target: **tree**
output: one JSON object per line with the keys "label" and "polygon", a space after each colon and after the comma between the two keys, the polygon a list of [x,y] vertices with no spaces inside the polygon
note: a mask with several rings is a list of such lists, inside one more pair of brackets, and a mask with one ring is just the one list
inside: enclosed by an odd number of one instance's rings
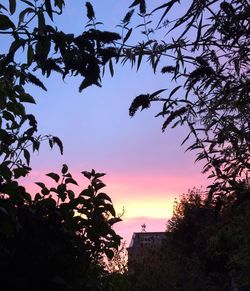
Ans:
{"label": "tree", "polygon": [[90,186],[76,195],[70,188],[70,184],[77,184],[68,171],[65,164],[62,169],[61,177],[54,172],[47,175],[57,182],[55,187],[47,188],[44,183],[38,182],[42,192],[37,193],[33,200],[26,192],[15,193],[21,195],[27,194],[23,199],[15,200],[10,193],[8,199],[4,193],[0,195],[1,222],[0,226],[1,252],[1,262],[0,267],[2,276],[0,280],[3,290],[19,290],[23,288],[30,290],[43,290],[47,289],[64,290],[78,290],[82,288],[89,290],[99,290],[102,270],[99,260],[105,255],[110,259],[113,255],[112,249],[117,248],[121,239],[112,229],[112,225],[120,220],[116,215],[110,197],[106,194],[98,191],[105,186],[99,178],[105,174],[92,172],[82,172],[90,181]]}
{"label": "tree", "polygon": [[127,272],[127,262],[128,256],[126,247],[126,243],[127,242],[123,241],[120,246],[117,250],[114,250],[114,255],[112,259],[113,260],[108,261],[106,268],[109,273],[118,273],[122,274]]}
{"label": "tree", "polygon": [[26,91],[27,83],[47,90],[40,78],[41,74],[48,79],[53,71],[61,74],[63,79],[69,75],[81,75],[83,79],[79,87],[80,91],[93,84],[100,86],[100,70],[114,55],[113,41],[120,38],[116,33],[101,31],[96,28],[94,12],[90,3],[86,3],[90,28],[78,36],[59,31],[53,21],[56,15],[62,15],[65,2],[61,0],[22,1],[9,0],[6,6],[0,3],[0,36],[11,41],[7,51],[1,51],[0,58],[0,242],[0,252],[1,286],[2,290],[81,290],[101,290],[101,278],[104,271],[98,260],[105,255],[110,260],[113,256],[113,249],[118,248],[121,238],[112,230],[112,225],[122,220],[116,215],[111,199],[107,194],[99,191],[106,185],[99,179],[105,174],[94,172],[82,172],[90,181],[88,188],[76,193],[70,189],[70,185],[78,185],[68,170],[67,166],[63,165],[60,175],[53,173],[46,174],[56,182],[55,187],[47,187],[42,181],[36,184],[42,189],[35,195],[29,194],[19,182],[19,177],[24,177],[32,170],[30,166],[31,152],[38,151],[42,141],[47,140],[51,149],[56,143],[63,155],[63,144],[59,138],[51,135],[37,135],[37,122],[34,116],[26,112],[25,103],[35,103],[35,98]]}
{"label": "tree", "polygon": [[[243,222],[249,217],[249,185],[242,181],[240,188],[224,203],[222,208],[218,208],[218,203],[217,199],[208,199],[204,192],[194,189],[187,194],[182,196],[179,202],[176,201],[173,216],[169,221],[167,227],[168,239],[161,251],[165,260],[165,264],[162,269],[165,273],[165,279],[168,283],[169,289],[174,290],[229,290],[234,288],[240,291],[249,290],[249,255],[250,251],[249,246],[249,224]],[[242,245],[238,244],[241,240]]]}
{"label": "tree", "polygon": [[[192,141],[187,150],[194,150],[197,154],[196,160],[205,160],[204,172],[208,172],[210,178],[214,178],[215,182],[210,186],[210,195],[227,195],[231,190],[236,188],[241,179],[245,178],[250,169],[249,158],[250,121],[249,82],[249,63],[250,59],[249,40],[249,12],[250,6],[248,1],[236,0],[223,1],[219,0],[198,1],[194,0],[187,4],[178,0],[166,1],[148,13],[145,0],[136,0],[129,6],[133,9],[139,7],[139,16],[142,21],[137,27],[141,27],[146,40],[136,44],[127,45],[123,43],[120,48],[120,57],[123,63],[128,61],[139,69],[143,58],[147,58],[155,74],[161,65],[162,74],[172,75],[172,82],[177,82],[177,86],[168,94],[162,89],[150,94],[141,94],[134,99],[129,110],[132,117],[140,107],[142,109],[149,108],[153,102],[161,102],[163,106],[161,111],[156,116],[164,117],[163,131],[170,126],[174,127],[185,124],[189,127],[190,132],[183,142]],[[123,28],[128,30],[127,38],[135,29],[129,27],[129,22],[135,10],[131,10],[126,15]],[[164,31],[165,38],[157,40],[159,32]],[[157,12],[162,12],[159,17]]]}
{"label": "tree", "polygon": [[[247,231],[249,227],[248,218],[249,181],[248,177],[250,166],[250,121],[249,76],[250,48],[249,44],[250,20],[249,16],[250,6],[249,1],[235,0],[222,1],[218,0],[199,1],[195,0],[189,2],[176,0],[165,1],[159,6],[148,12],[145,0],[134,0],[130,6],[131,10],[127,14],[123,21],[123,29],[127,30],[126,41],[139,26],[145,39],[137,43],[122,43],[120,47],[121,52],[118,59],[123,63],[130,62],[138,71],[143,60],[147,60],[155,74],[160,69],[163,74],[172,76],[168,90],[173,82],[178,83],[168,94],[164,88],[148,94],[141,94],[134,99],[129,110],[129,115],[134,116],[138,109],[148,109],[154,102],[163,103],[162,110],[155,116],[164,118],[162,129],[186,124],[190,131],[183,143],[191,143],[187,149],[197,153],[196,161],[205,160],[204,172],[213,180],[203,198],[199,193],[190,193],[177,204],[168,228],[170,238],[162,251],[166,259],[166,279],[169,285],[166,289],[177,290],[226,290],[233,288],[240,290],[249,290],[249,251]],[[130,21],[138,7],[140,20],[136,28],[131,28]],[[241,237],[244,241],[244,248],[234,243]],[[161,32],[164,32],[164,37],[160,39]]]}
{"label": "tree", "polygon": [[[170,238],[162,251],[166,259],[166,279],[171,286],[167,287],[172,290],[225,290],[231,288],[249,290],[249,244],[248,247],[249,183],[248,177],[250,166],[250,124],[249,73],[250,55],[249,44],[250,20],[249,16],[250,6],[248,1],[231,0],[227,1],[214,0],[202,1],[194,0],[187,4],[178,0],[166,1],[148,13],[145,0],[135,0],[129,8],[139,8],[139,16],[142,21],[139,25],[146,40],[134,45],[122,45],[122,62],[130,61],[138,70],[144,57],[148,60],[155,74],[160,67],[163,74],[172,75],[171,82],[178,82],[168,95],[164,89],[148,94],[141,94],[134,99],[129,110],[130,115],[134,116],[138,109],[147,109],[154,102],[163,103],[162,110],[155,116],[164,118],[163,131],[169,126],[187,125],[191,131],[182,143],[191,142],[187,149],[197,152],[196,161],[205,160],[204,172],[213,180],[203,198],[199,193],[190,193],[177,204],[173,216],[168,225]],[[164,39],[156,39],[159,31],[165,31]],[[129,28],[129,22],[125,24],[130,36],[135,29]],[[236,243],[241,237],[244,242],[243,248]],[[132,17],[134,9],[127,14]]]}
{"label": "tree", "polygon": [[123,291],[127,290],[131,290],[130,285],[129,287],[128,270],[128,256],[126,247],[126,243],[127,242],[123,241],[118,249],[114,249],[114,255],[112,259],[104,262],[105,266],[106,274],[104,277],[104,286],[103,290],[115,291],[118,290]]}
{"label": "tree", "polygon": [[[201,1],[193,0],[183,15],[174,19],[170,18],[180,1],[171,0],[154,9],[151,13],[147,13],[145,0],[135,0],[129,8],[139,7],[139,17],[144,21],[137,26],[142,27],[147,40],[131,46],[127,43],[133,31],[130,25],[133,9],[127,13],[120,25],[124,33],[122,39],[119,34],[99,30],[92,5],[87,1],[88,30],[77,36],[59,31],[53,21],[55,16],[63,13],[64,0],[57,0],[53,2],[49,0],[22,1],[8,0],[8,8],[0,3],[0,35],[9,39],[11,44],[6,52],[2,50],[0,57],[0,148],[1,162],[0,166],[1,220],[0,228],[3,260],[3,285],[10,284],[9,280],[4,281],[15,261],[19,262],[17,276],[21,268],[23,244],[43,234],[55,241],[56,248],[44,248],[39,260],[45,257],[48,250],[55,254],[63,254],[66,248],[70,248],[71,260],[77,270],[74,274],[65,271],[59,255],[54,261],[58,267],[58,274],[50,273],[45,276],[44,268],[41,270],[41,288],[53,285],[53,289],[74,289],[82,286],[91,290],[101,288],[98,279],[102,276],[101,267],[97,262],[97,258],[104,253],[111,258],[113,254],[112,248],[118,246],[120,239],[110,227],[119,220],[116,216],[109,196],[98,192],[103,186],[99,174],[94,171],[84,173],[90,180],[90,186],[75,197],[67,184],[76,184],[65,165],[62,170],[62,178],[55,173],[47,174],[58,183],[57,187],[48,188],[40,182],[41,192],[33,198],[17,181],[31,171],[30,165],[31,151],[38,151],[42,141],[47,140],[51,148],[57,143],[62,154],[63,146],[59,138],[51,135],[41,136],[37,135],[37,124],[35,116],[26,113],[25,102],[35,103],[35,98],[26,91],[26,84],[30,83],[46,90],[45,86],[39,78],[41,74],[48,78],[54,70],[64,78],[71,74],[80,75],[83,79],[79,87],[80,91],[93,84],[99,86],[101,82],[101,70],[108,64],[112,75],[113,71],[112,59],[122,63],[129,61],[139,69],[142,59],[147,57],[155,73],[162,65],[162,72],[172,74],[172,80],[181,83],[168,94],[162,89],[150,94],[143,94],[136,97],[130,108],[130,116],[134,115],[138,108],[146,109],[155,101],[164,103],[162,110],[157,116],[164,117],[163,130],[170,126],[188,124],[190,132],[184,143],[193,135],[194,141],[188,149],[198,151],[197,160],[206,160],[204,171],[216,180],[210,187],[209,203],[214,204],[219,214],[235,196],[242,196],[241,178],[249,172],[249,47],[249,3],[245,0],[232,0],[228,1],[214,0]],[[239,280],[241,267],[247,275],[246,266],[241,259],[248,251],[247,245],[243,252],[238,249],[229,261],[228,254],[224,261],[233,264],[233,269],[238,275],[231,278]],[[159,41],[151,37],[153,32],[161,31],[167,32],[167,37]],[[162,12],[155,29],[151,29],[154,14]],[[58,243],[55,234],[62,238],[66,245]],[[83,261],[89,272],[83,271],[80,266]],[[245,237],[244,229],[241,225],[238,232]],[[177,34],[172,39],[168,37],[173,30]],[[190,216],[185,214],[182,221],[189,221]],[[12,265],[4,265],[11,256]],[[43,231],[37,233],[36,222]],[[52,223],[52,231],[48,226],[48,218]],[[198,233],[194,232],[199,238],[201,230],[197,225]],[[23,284],[27,283],[26,279],[19,275]],[[245,221],[240,216],[234,221]],[[198,209],[191,206],[190,213]],[[196,267],[201,263],[198,256]],[[203,201],[199,207],[204,211]],[[19,250],[15,241],[20,241]],[[19,55],[23,50],[25,57]],[[243,215],[249,215],[246,209]],[[40,274],[34,274],[35,279]],[[83,216],[77,214],[82,212]]]}

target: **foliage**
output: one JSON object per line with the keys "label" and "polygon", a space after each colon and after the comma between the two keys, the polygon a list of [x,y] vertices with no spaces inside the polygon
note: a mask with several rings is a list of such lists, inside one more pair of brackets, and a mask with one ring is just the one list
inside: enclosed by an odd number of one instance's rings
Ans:
{"label": "foliage", "polygon": [[53,21],[63,13],[64,0],[46,0],[22,1],[10,0],[0,6],[0,35],[10,44],[7,49],[1,48],[0,59],[0,208],[1,290],[101,290],[101,280],[104,271],[99,262],[104,255],[110,260],[113,256],[113,250],[118,248],[121,238],[112,230],[112,225],[120,221],[115,212],[111,199],[107,194],[99,191],[105,186],[100,179],[104,174],[93,171],[81,173],[90,180],[90,185],[78,194],[70,189],[70,185],[79,186],[64,164],[60,175],[53,173],[46,174],[56,182],[56,187],[47,187],[42,181],[36,184],[42,189],[34,196],[26,192],[25,188],[19,184],[19,178],[27,176],[30,171],[31,152],[39,151],[41,141],[47,140],[51,148],[56,144],[63,155],[63,144],[58,137],[48,135],[42,136],[37,134],[38,128],[36,117],[26,112],[25,103],[35,103],[35,98],[27,92],[27,84],[37,86],[46,91],[46,87],[40,77],[50,78],[52,71],[61,74],[63,79],[71,75],[83,77],[79,87],[80,91],[91,85],[101,85],[101,70],[115,55],[113,42],[121,37],[115,33],[98,30],[91,4],[86,3],[89,29],[77,36],[60,31]]}
{"label": "foliage", "polygon": [[245,220],[249,215],[249,185],[242,182],[241,187],[228,198],[222,205],[217,198],[212,201],[207,199],[206,195],[198,190],[193,190],[187,195],[183,196],[180,202],[176,202],[174,214],[168,225],[167,229],[169,238],[163,250],[164,256],[168,259],[167,266],[171,265],[176,267],[167,269],[166,279],[172,281],[173,287],[176,281],[180,285],[171,288],[173,290],[207,290],[228,290],[233,287],[243,291],[248,290],[250,285],[249,278],[250,271],[249,268],[249,224]]}
{"label": "foliage", "polygon": [[[235,0],[224,1],[218,0],[201,1],[195,0],[188,2],[176,0],[166,2],[147,13],[145,0],[139,0],[132,3],[130,7],[139,7],[139,16],[142,21],[136,28],[140,27],[146,40],[134,45],[122,45],[119,58],[123,64],[128,61],[139,70],[143,58],[147,60],[156,74],[160,66],[163,74],[172,75],[172,81],[177,82],[177,86],[168,93],[164,90],[157,91],[152,94],[142,94],[135,98],[128,112],[133,116],[138,109],[149,108],[152,102],[161,102],[163,106],[161,111],[156,116],[164,118],[163,131],[169,126],[188,125],[190,132],[183,142],[191,141],[188,150],[194,150],[197,154],[196,160],[205,160],[204,172],[208,172],[210,177],[214,178],[215,182],[211,188],[210,194],[219,195],[226,194],[237,187],[237,181],[246,176],[250,168],[249,159],[250,108],[249,97],[249,68],[250,56],[249,29],[250,25],[249,12],[250,8],[249,1]],[[164,32],[164,39],[156,39],[160,32]],[[136,30],[130,28],[130,34]]]}
{"label": "foliage", "polygon": [[77,195],[70,189],[70,184],[77,185],[68,170],[65,164],[62,169],[61,176],[55,173],[48,174],[56,183],[55,187],[47,188],[44,183],[38,182],[42,190],[33,199],[26,193],[24,188],[20,187],[20,195],[23,199],[6,198],[5,194],[1,194],[0,203],[1,226],[0,230],[1,244],[1,285],[8,290],[26,289],[31,290],[81,290],[99,290],[95,286],[98,276],[93,270],[97,269],[99,260],[105,253],[109,258],[113,257],[112,250],[118,247],[121,238],[112,230],[112,225],[119,220],[116,216],[110,197],[106,194],[99,191],[105,186],[99,178],[105,174],[93,172],[82,172],[90,181],[88,188],[83,190]]}
{"label": "foliage", "polygon": [[222,203],[219,198],[208,199],[205,192],[195,188],[184,195],[180,199],[175,202],[173,217],[169,220],[167,225],[166,240],[158,247],[144,247],[133,263],[133,268],[129,268],[128,276],[129,290],[166,290],[181,291],[198,290],[213,291],[220,290],[224,291],[231,290],[245,291],[250,289],[250,271],[249,266],[250,251],[249,247],[250,231],[250,226],[248,218],[250,213],[249,184],[243,181],[238,189]]}
{"label": "foliage", "polygon": [[[160,71],[170,80],[169,88],[141,94],[134,99],[129,110],[130,116],[134,116],[137,111],[150,108],[153,102],[162,103],[162,110],[155,116],[163,118],[162,131],[184,124],[191,130],[182,143],[190,143],[187,149],[197,153],[196,161],[202,160],[206,162],[203,170],[213,181],[205,194],[195,190],[189,193],[176,203],[173,218],[169,221],[167,232],[168,238],[164,248],[154,256],[161,257],[164,263],[160,264],[152,280],[156,285],[160,280],[164,290],[232,290],[249,290],[249,185],[248,178],[250,166],[250,107],[249,90],[250,40],[249,36],[250,20],[249,16],[250,6],[249,1],[235,0],[181,1],[177,0],[165,1],[151,11],[147,10],[146,0],[132,1],[130,8],[139,9],[139,24],[135,27],[130,27],[129,20],[137,14],[131,12],[126,28],[131,36],[139,27],[145,40],[135,43],[121,44],[121,52],[117,60],[124,64],[128,62],[138,70],[145,59],[150,65],[154,73]],[[147,270],[141,274],[136,273],[135,277],[143,290],[147,290],[149,274]],[[165,276],[159,279],[156,275],[163,271]],[[176,83],[176,87],[172,88],[172,83]],[[160,287],[155,285],[156,291]],[[159,36],[163,33],[164,37]]]}
{"label": "foliage", "polygon": [[110,273],[118,273],[122,274],[127,273],[127,262],[128,256],[126,247],[126,243],[127,242],[123,241],[120,246],[119,248],[114,250],[114,255],[112,259],[113,260],[109,260],[106,265],[106,270]]}
{"label": "foliage", "polygon": [[[121,38],[118,34],[110,32],[100,31],[95,28],[97,24],[94,20],[94,16],[89,11],[92,6],[88,4],[88,15],[90,23],[90,29],[77,36],[59,31],[53,22],[54,17],[62,13],[64,5],[64,0],[55,1],[53,6],[50,0],[42,1],[20,1],[18,6],[15,0],[10,0],[7,9],[4,5],[0,5],[0,35],[5,36],[11,43],[7,52],[0,54],[0,117],[1,157],[2,161],[0,170],[3,182],[13,179],[17,179],[21,176],[26,176],[30,169],[30,150],[38,151],[42,140],[47,139],[51,148],[55,143],[59,146],[62,154],[63,150],[62,142],[56,137],[50,136],[36,136],[37,124],[35,117],[25,112],[25,103],[35,103],[35,98],[26,92],[25,85],[30,83],[46,91],[45,86],[39,78],[41,74],[48,78],[54,70],[64,78],[69,75],[79,75],[84,78],[79,87],[80,91],[93,84],[100,85],[100,70],[114,56],[115,52],[111,45],[113,41]],[[16,9],[20,6],[22,10]]]}
{"label": "foliage", "polygon": [[[153,102],[163,103],[162,110],[155,116],[163,118],[162,130],[186,124],[191,131],[182,143],[191,142],[187,149],[197,152],[196,161],[205,160],[204,172],[213,179],[208,192],[203,194],[198,191],[192,191],[175,205],[174,214],[168,225],[168,240],[160,255],[165,265],[158,268],[158,273],[164,269],[165,278],[161,280],[165,290],[228,290],[233,287],[239,290],[249,290],[249,185],[241,179],[247,181],[250,167],[250,124],[249,79],[250,49],[249,36],[250,21],[249,14],[250,8],[249,1],[235,0],[222,1],[218,0],[199,1],[195,0],[188,2],[176,0],[168,1],[148,12],[145,0],[132,1],[130,8],[138,9],[141,22],[135,27],[130,28],[127,22],[126,26],[131,36],[139,27],[146,40],[133,44],[122,44],[118,59],[122,64],[129,62],[138,70],[145,59],[150,65],[154,73],[160,72],[171,77],[171,83],[176,82],[176,87],[158,90],[149,94],[141,94],[134,99],[129,110],[130,116],[134,116],[137,111],[149,108]],[[149,278],[146,271],[140,278],[144,289],[149,285],[143,285]],[[244,242],[242,246],[235,242],[240,240]],[[134,14],[130,13],[129,22]],[[159,37],[162,31],[165,37]],[[153,281],[157,281],[156,276]]]}
{"label": "foliage", "polygon": [[105,264],[106,275],[103,278],[103,282],[104,286],[103,290],[116,291],[116,290],[123,291],[130,290],[128,276],[128,256],[126,247],[126,243],[127,242],[123,241],[118,249],[114,249],[114,255],[112,259],[104,262]]}
{"label": "foliage", "polygon": [[[249,216],[249,189],[241,180],[248,172],[250,167],[249,150],[250,131],[249,80],[249,16],[250,6],[247,0],[219,0],[192,0],[182,16],[175,17],[175,12],[183,2],[176,0],[167,1],[148,14],[146,0],[134,0],[120,25],[121,34],[99,30],[94,10],[90,2],[86,3],[88,22],[85,32],[76,36],[59,30],[53,20],[63,14],[64,0],[19,0],[10,0],[0,6],[0,35],[11,43],[5,52],[2,47],[0,57],[0,184],[1,285],[4,290],[25,288],[40,290],[50,289],[57,290],[105,290],[106,281],[102,279],[107,276],[100,261],[104,254],[111,259],[121,240],[112,229],[112,225],[120,220],[116,215],[110,197],[98,191],[105,185],[98,179],[104,175],[92,171],[83,173],[90,181],[90,186],[77,195],[67,186],[77,184],[64,164],[61,174],[48,173],[58,186],[50,188],[41,182],[37,183],[41,190],[34,198],[19,183],[19,177],[25,177],[31,171],[30,162],[32,151],[39,151],[41,141],[47,140],[50,147],[57,145],[63,154],[63,145],[59,138],[51,135],[40,136],[37,132],[38,125],[35,116],[26,112],[25,103],[35,103],[35,98],[27,92],[27,83],[46,89],[41,77],[49,78],[53,72],[60,73],[63,79],[71,75],[82,77],[80,91],[91,85],[101,86],[101,74],[107,64],[113,76],[113,59],[124,64],[129,61],[138,70],[146,57],[155,74],[161,65],[162,74],[170,74],[177,86],[168,93],[164,88],[149,94],[141,94],[134,99],[129,111],[131,117],[140,109],[149,108],[153,102],[162,102],[163,108],[157,115],[164,118],[163,131],[169,126],[188,125],[190,132],[183,142],[192,141],[188,149],[198,152],[197,160],[207,160],[204,169],[215,181],[210,187],[210,195],[206,198],[195,192],[184,198],[176,206],[174,216],[169,224],[169,240],[162,252],[161,269],[168,270],[161,274],[155,266],[155,283],[164,284],[165,290],[227,290],[235,284],[241,291],[249,289],[249,226],[244,224]],[[147,40],[129,46],[128,41],[135,29],[130,27],[130,22],[138,6],[141,22],[137,26]],[[160,31],[164,31],[165,36],[162,40],[153,39]],[[145,291],[150,277],[149,272],[144,285]],[[238,237],[243,241],[239,246]],[[116,282],[121,282],[119,275]],[[161,13],[160,19],[156,13]]]}

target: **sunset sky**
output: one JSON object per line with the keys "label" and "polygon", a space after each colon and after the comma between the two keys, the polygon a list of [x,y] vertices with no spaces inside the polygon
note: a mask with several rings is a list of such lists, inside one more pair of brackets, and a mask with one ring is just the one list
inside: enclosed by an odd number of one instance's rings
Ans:
{"label": "sunset sky", "polygon": [[[115,76],[111,78],[108,69],[102,83],[102,88],[91,87],[78,94],[79,78],[68,78],[63,82],[60,76],[55,74],[45,82],[49,92],[45,92],[30,86],[30,92],[36,97],[37,105],[31,105],[28,110],[37,116],[40,134],[45,134],[49,133],[60,137],[64,144],[64,155],[60,156],[58,149],[51,151],[47,145],[42,146],[39,155],[35,154],[32,161],[33,170],[26,182],[27,187],[33,191],[39,190],[34,182],[47,180],[44,175],[49,172],[60,172],[62,163],[67,163],[73,176],[85,186],[87,181],[79,172],[94,169],[108,174],[103,180],[107,184],[106,191],[111,197],[119,214],[125,208],[124,220],[116,228],[118,232],[128,243],[133,232],[140,231],[142,223],[146,223],[148,231],[164,231],[167,219],[171,217],[173,203],[174,199],[194,186],[199,187],[207,182],[201,173],[201,164],[194,164],[194,153],[185,153],[185,147],[180,146],[186,134],[186,128],[181,128],[170,130],[163,134],[161,131],[162,119],[153,117],[159,112],[159,104],[149,110],[140,112],[133,118],[129,118],[128,109],[134,97],[142,93],[149,93],[164,88],[170,90],[177,85],[158,72],[155,76],[147,64],[143,64],[139,72],[130,69],[130,65],[122,67],[119,63],[115,67]],[[120,30],[114,27],[124,16],[131,1],[124,0],[120,1],[115,0],[97,1],[91,1],[95,9],[97,20],[105,23],[102,29]],[[65,15],[55,20],[61,29],[77,34],[82,32],[87,21],[84,1],[66,1]],[[162,1],[152,1],[156,7]]]}

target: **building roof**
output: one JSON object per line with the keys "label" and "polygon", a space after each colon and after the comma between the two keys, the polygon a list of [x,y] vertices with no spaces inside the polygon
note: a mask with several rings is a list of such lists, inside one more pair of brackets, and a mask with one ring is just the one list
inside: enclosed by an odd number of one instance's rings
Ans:
{"label": "building roof", "polygon": [[144,231],[146,232],[134,232],[130,243],[129,248],[136,248],[137,246],[148,245],[157,245],[162,243],[162,241],[166,239],[166,232],[148,232]]}

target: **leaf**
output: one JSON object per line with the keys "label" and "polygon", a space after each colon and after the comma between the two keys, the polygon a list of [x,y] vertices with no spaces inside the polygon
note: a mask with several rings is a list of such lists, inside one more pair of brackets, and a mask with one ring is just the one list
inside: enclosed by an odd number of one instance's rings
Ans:
{"label": "leaf", "polygon": [[19,167],[21,168],[16,168],[13,170],[15,178],[16,179],[20,178],[21,177],[25,177],[29,172],[28,168],[24,167]]}
{"label": "leaf", "polygon": [[66,178],[65,183],[68,184],[70,183],[78,186],[78,183],[72,178]]}
{"label": "leaf", "polygon": [[81,92],[86,88],[94,84],[93,83],[93,82],[87,78],[84,78],[84,79],[81,83],[79,87],[79,92]]}
{"label": "leaf", "polygon": [[106,175],[105,173],[95,173],[95,179],[97,179]]}
{"label": "leaf", "polygon": [[9,120],[11,120],[13,123],[15,118],[9,111],[4,110],[3,112],[2,110],[2,115],[4,119],[8,121]]}
{"label": "leaf", "polygon": [[4,5],[0,4],[0,11],[2,9],[6,11],[8,11]]}
{"label": "leaf", "polygon": [[45,25],[45,20],[43,12],[40,10],[39,9],[38,16],[38,26],[39,30],[44,31]]}
{"label": "leaf", "polygon": [[130,8],[135,7],[133,6],[139,5],[141,0],[136,0],[128,7]]}
{"label": "leaf", "polygon": [[15,27],[14,23],[5,15],[0,14],[0,30],[8,30],[10,28],[14,29]]}
{"label": "leaf", "polygon": [[110,249],[105,249],[105,253],[108,259],[111,260],[114,256],[114,252]]}
{"label": "leaf", "polygon": [[30,164],[30,154],[28,150],[26,149],[23,150],[24,158],[25,158],[28,165]]}
{"label": "leaf", "polygon": [[106,212],[107,211],[110,212],[112,216],[114,216],[115,218],[116,214],[115,210],[112,204],[105,204],[104,208]]}
{"label": "leaf", "polygon": [[102,192],[100,193],[96,196],[96,198],[106,200],[112,203],[112,201],[110,197],[105,193]]}
{"label": "leaf", "polygon": [[100,189],[105,187],[106,185],[104,183],[100,182],[100,183],[94,185],[94,187],[96,191],[100,190]]}
{"label": "leaf", "polygon": [[112,218],[108,220],[108,223],[112,226],[114,224],[122,221],[122,219],[118,217],[114,217],[116,218]]}
{"label": "leaf", "polygon": [[64,173],[64,177],[68,178],[72,178],[72,175],[69,173],[65,174]]}
{"label": "leaf", "polygon": [[137,72],[139,70],[141,63],[143,55],[143,49],[141,49],[139,53],[137,67]]}
{"label": "leaf", "polygon": [[57,174],[52,172],[45,175],[51,178],[55,181],[58,182],[60,178],[61,177]]}
{"label": "leaf", "polygon": [[20,102],[24,102],[36,104],[36,103],[33,97],[30,95],[26,93],[24,93],[20,95],[19,98]]}
{"label": "leaf", "polygon": [[57,193],[57,189],[53,187],[51,187],[50,190],[50,192],[54,192]]}
{"label": "leaf", "polygon": [[110,73],[113,78],[114,75],[114,71],[112,61],[110,58],[109,65]]}
{"label": "leaf", "polygon": [[66,191],[68,194],[68,196],[70,200],[74,199],[75,197],[75,195],[73,191],[72,190],[68,190]]}
{"label": "leaf", "polygon": [[181,145],[184,145],[185,143],[189,138],[191,134],[191,131],[185,138],[182,142]]}
{"label": "leaf", "polygon": [[22,46],[24,48],[26,41],[23,39],[19,38],[14,41],[12,43],[9,50],[9,53],[12,53],[14,55],[15,52]]}
{"label": "leaf", "polygon": [[65,192],[66,190],[66,185],[64,184],[59,184],[57,187],[57,193],[61,194]]}
{"label": "leaf", "polygon": [[55,0],[55,6],[57,6],[60,10],[61,12],[64,5],[65,5],[64,0]]}
{"label": "leaf", "polygon": [[33,49],[31,45],[28,46],[27,55],[27,64],[30,66],[32,64],[34,57],[34,53]]}
{"label": "leaf", "polygon": [[46,11],[52,21],[53,21],[53,14],[51,5],[51,1],[49,0],[45,0],[45,5]]}
{"label": "leaf", "polygon": [[173,89],[169,95],[169,99],[170,98],[183,86],[177,86],[177,87]]}
{"label": "leaf", "polygon": [[86,2],[87,14],[87,18],[88,16],[89,20],[91,20],[95,18],[95,15],[93,7],[91,3],[90,2]]}
{"label": "leaf", "polygon": [[35,197],[34,201],[35,199],[35,203],[36,202],[42,198],[42,196],[38,193],[36,193]]}
{"label": "leaf", "polygon": [[125,43],[129,38],[132,32],[132,28],[130,28],[125,36],[123,40],[123,43]]}
{"label": "leaf", "polygon": [[158,10],[166,7],[166,9],[161,17],[160,21],[159,21],[157,26],[158,28],[160,24],[166,15],[171,9],[174,4],[180,1],[178,0],[172,0],[158,7],[152,11],[152,13]]}
{"label": "leaf", "polygon": [[66,174],[68,170],[68,166],[65,164],[64,163],[61,171],[63,175],[64,174],[65,175]]}
{"label": "leaf", "polygon": [[63,145],[61,141],[58,137],[53,136],[52,140],[53,138],[53,143],[58,145],[58,146],[60,150],[61,155],[63,155]]}
{"label": "leaf", "polygon": [[9,8],[11,15],[15,13],[16,9],[16,0],[9,0]]}
{"label": "leaf", "polygon": [[134,12],[134,9],[133,9],[128,12],[127,13],[122,21],[122,23],[127,25],[127,23],[128,25]]}
{"label": "leaf", "polygon": [[36,11],[32,8],[28,7],[19,14],[19,19],[18,26],[20,26],[20,24],[24,22],[25,15],[30,13],[34,13]]}
{"label": "leaf", "polygon": [[139,8],[140,10],[140,12],[143,16],[146,12],[146,5],[145,0],[140,0],[140,4]]}
{"label": "leaf", "polygon": [[45,196],[49,194],[50,192],[45,186],[41,191],[41,193]]}
{"label": "leaf", "polygon": [[157,91],[156,91],[150,95],[150,98],[153,98],[163,92],[167,90],[165,89],[161,89]]}
{"label": "leaf", "polygon": [[[1,163],[0,166],[0,175],[6,179],[7,181],[11,179],[12,177],[12,172],[9,168],[9,164],[8,166],[7,162],[3,163]],[[2,192],[2,187],[1,190]]]}
{"label": "leaf", "polygon": [[87,188],[89,189],[85,189],[78,195],[81,196],[93,197],[94,193],[94,192],[93,188],[89,187]]}
{"label": "leaf", "polygon": [[45,91],[47,91],[47,89],[43,83],[34,75],[30,73],[28,73],[27,76],[27,82],[29,82],[41,88]]}
{"label": "leaf", "polygon": [[86,178],[91,179],[91,173],[87,171],[83,171],[81,172]]}
{"label": "leaf", "polygon": [[40,182],[35,182],[35,184],[36,184],[43,189],[44,188],[46,187],[44,183]]}
{"label": "leaf", "polygon": [[37,140],[33,140],[33,153],[35,150],[39,151],[40,146],[40,142]]}
{"label": "leaf", "polygon": [[8,214],[7,210],[3,207],[0,207],[0,211],[5,214],[8,215]]}
{"label": "leaf", "polygon": [[52,150],[53,147],[53,142],[50,138],[48,141],[49,141],[49,145]]}
{"label": "leaf", "polygon": [[197,37],[195,43],[196,44],[200,41],[202,29],[203,20],[203,16],[201,16],[201,17],[197,31]]}

